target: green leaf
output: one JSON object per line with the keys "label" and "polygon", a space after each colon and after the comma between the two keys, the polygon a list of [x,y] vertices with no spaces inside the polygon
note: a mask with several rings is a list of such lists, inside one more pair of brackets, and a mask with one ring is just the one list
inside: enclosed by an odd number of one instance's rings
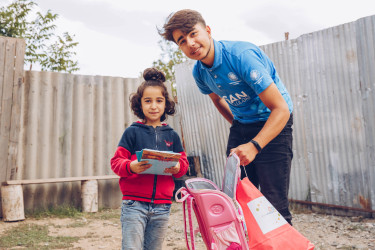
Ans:
{"label": "green leaf", "polygon": [[79,70],[78,63],[73,57],[77,54],[74,50],[79,43],[74,41],[74,37],[65,32],[62,37],[55,34],[54,31],[57,27],[54,23],[58,18],[58,14],[54,14],[49,10],[44,14],[40,12],[36,12],[36,17],[30,21],[33,8],[37,6],[37,2],[30,0],[17,0],[7,6],[0,7],[0,35],[9,37],[24,38],[26,42],[25,63],[30,65],[31,69],[33,64],[39,64],[43,70],[67,72],[70,73]]}
{"label": "green leaf", "polygon": [[159,59],[153,62],[152,66],[157,68],[165,73],[167,81],[169,81],[171,85],[172,89],[172,93],[174,97],[175,96],[177,95],[175,87],[175,65],[182,63],[188,60],[188,59],[183,53],[177,46],[176,44],[170,41],[167,41],[163,39],[158,42],[159,46],[160,47],[162,52]]}

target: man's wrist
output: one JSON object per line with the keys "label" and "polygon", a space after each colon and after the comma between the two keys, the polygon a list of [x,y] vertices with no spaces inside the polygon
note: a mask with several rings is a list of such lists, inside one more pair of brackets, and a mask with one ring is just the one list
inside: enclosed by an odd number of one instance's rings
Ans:
{"label": "man's wrist", "polygon": [[258,142],[252,139],[250,142],[255,146],[258,151],[258,154],[262,151],[262,147],[260,146]]}

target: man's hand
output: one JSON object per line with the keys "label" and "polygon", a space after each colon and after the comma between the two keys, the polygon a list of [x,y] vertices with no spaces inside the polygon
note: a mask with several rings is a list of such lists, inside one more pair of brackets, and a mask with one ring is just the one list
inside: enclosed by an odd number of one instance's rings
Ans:
{"label": "man's hand", "polygon": [[245,166],[251,163],[255,158],[258,153],[258,151],[254,145],[250,142],[249,143],[243,144],[238,146],[238,147],[231,149],[231,153],[230,154],[236,153],[240,160],[240,164],[243,166]]}
{"label": "man's hand", "polygon": [[164,170],[164,174],[165,173],[177,174],[179,171],[180,170],[180,166],[179,161],[174,167],[167,168]]}
{"label": "man's hand", "polygon": [[147,162],[149,161],[143,161],[139,162],[136,160],[135,160],[130,163],[130,170],[134,173],[138,174],[143,172],[152,166],[152,165]]}

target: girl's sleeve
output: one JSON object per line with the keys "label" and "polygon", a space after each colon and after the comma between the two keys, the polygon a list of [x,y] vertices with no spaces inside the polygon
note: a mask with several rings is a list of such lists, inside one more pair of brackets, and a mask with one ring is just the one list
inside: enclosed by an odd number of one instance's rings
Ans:
{"label": "girl's sleeve", "polygon": [[184,151],[182,146],[181,141],[177,133],[175,131],[174,138],[174,143],[175,147],[173,151],[178,152],[182,155],[181,156],[179,160],[180,167],[180,171],[176,174],[172,175],[176,178],[179,178],[186,174],[187,171],[189,166],[189,162],[188,162],[186,153]]}
{"label": "girl's sleeve", "polygon": [[188,169],[189,165],[186,154],[183,150],[181,153],[180,151],[181,156],[179,161],[180,167],[180,169],[178,173],[173,175],[175,178],[179,178],[186,174],[186,173]]}
{"label": "girl's sleeve", "polygon": [[127,128],[124,132],[120,141],[118,145],[118,147],[113,157],[110,162],[111,162],[111,168],[114,173],[121,177],[125,177],[129,176],[133,174],[130,169],[131,157],[132,154],[131,149],[133,144],[134,146],[134,139],[135,141],[134,134],[131,129],[132,128]]}
{"label": "girl's sleeve", "polygon": [[130,161],[131,154],[128,150],[120,146],[119,146],[110,162],[111,162],[111,168],[114,173],[121,177],[127,177],[133,174],[130,169],[130,167],[131,159]]}

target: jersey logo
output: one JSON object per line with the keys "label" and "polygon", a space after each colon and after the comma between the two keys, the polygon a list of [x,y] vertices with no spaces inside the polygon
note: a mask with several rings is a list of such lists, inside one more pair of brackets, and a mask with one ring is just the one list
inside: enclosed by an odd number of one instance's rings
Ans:
{"label": "jersey logo", "polygon": [[228,84],[234,85],[238,85],[240,82],[237,76],[233,72],[229,72],[228,74],[228,78],[233,82],[231,82]]}
{"label": "jersey logo", "polygon": [[174,142],[169,142],[165,140],[163,141],[166,143],[167,147],[171,147],[173,143]]}
{"label": "jersey logo", "polygon": [[227,96],[223,96],[223,97],[226,101],[227,102],[232,105],[237,106],[249,100],[251,98],[243,91],[240,93],[236,93],[232,95]]}
{"label": "jersey logo", "polygon": [[229,72],[228,75],[229,79],[233,81],[237,81],[238,79],[238,78],[233,72]]}
{"label": "jersey logo", "polygon": [[256,83],[253,84],[257,84],[260,83],[263,77],[258,70],[252,70],[250,73],[250,79]]}

